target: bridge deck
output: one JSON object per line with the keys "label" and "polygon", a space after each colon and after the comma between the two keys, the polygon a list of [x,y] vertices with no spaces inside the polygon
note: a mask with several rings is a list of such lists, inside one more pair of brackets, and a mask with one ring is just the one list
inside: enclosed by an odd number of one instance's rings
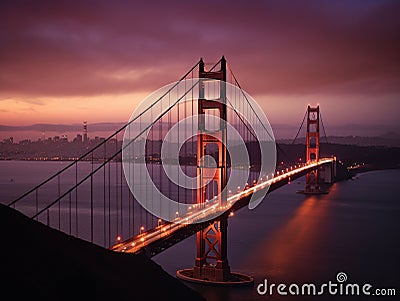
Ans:
{"label": "bridge deck", "polygon": [[112,251],[135,253],[145,253],[150,257],[155,255],[204,228],[214,221],[227,216],[232,212],[236,211],[248,204],[250,199],[253,194],[265,192],[264,190],[269,188],[268,193],[286,184],[291,180],[295,180],[308,172],[325,164],[333,163],[334,158],[324,158],[316,162],[305,164],[257,184],[247,189],[235,194],[229,196],[225,206],[220,206],[220,204],[216,203],[217,199],[209,201],[200,208],[198,208],[199,204],[193,204],[193,211],[189,212],[184,216],[176,218],[174,222],[166,223],[160,225],[154,228],[115,245],[110,248]]}

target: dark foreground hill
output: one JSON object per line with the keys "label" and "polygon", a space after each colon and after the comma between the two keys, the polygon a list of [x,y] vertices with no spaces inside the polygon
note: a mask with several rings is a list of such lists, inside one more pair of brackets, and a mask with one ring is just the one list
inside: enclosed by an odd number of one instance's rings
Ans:
{"label": "dark foreground hill", "polygon": [[67,235],[28,218],[19,212],[0,204],[0,248],[1,262],[0,299],[19,300],[25,299],[42,300],[204,300],[201,296],[165,272],[160,266],[143,256],[112,252],[87,242]]}

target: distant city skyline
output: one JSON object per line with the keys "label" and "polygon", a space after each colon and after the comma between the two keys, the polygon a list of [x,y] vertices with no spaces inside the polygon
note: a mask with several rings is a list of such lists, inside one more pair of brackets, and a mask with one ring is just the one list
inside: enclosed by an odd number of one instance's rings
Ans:
{"label": "distant city skyline", "polygon": [[307,105],[320,104],[325,123],[331,134],[361,135],[360,128],[369,136],[390,131],[399,133],[400,91],[400,41],[397,36],[400,31],[400,2],[385,0],[347,1],[307,1],[303,2],[281,1],[203,1],[199,2],[161,1],[138,3],[123,1],[97,1],[95,6],[91,1],[42,1],[23,4],[9,0],[2,2],[0,36],[0,124],[11,126],[44,123],[60,124],[110,122],[127,122],[137,105],[151,92],[178,79],[202,57],[207,62],[215,62],[224,54],[243,88],[259,103],[272,125],[285,125],[295,128],[299,125]]}
{"label": "distant city skyline", "polygon": [[[52,138],[55,136],[67,135],[69,141],[72,141],[78,134],[82,135],[82,140],[84,135],[83,123],[74,123],[72,124],[40,124],[20,126],[7,126],[0,124],[0,141],[13,137],[15,142],[27,139],[34,140]],[[397,139],[400,137],[399,131],[388,126],[382,125],[372,125],[372,126],[356,124],[350,125],[344,125],[329,127],[326,134],[328,136],[348,136],[377,137],[386,136]],[[124,125],[125,122],[106,122],[91,124],[87,123],[87,135],[91,140],[95,137],[106,137]],[[298,125],[280,124],[271,124],[276,139],[294,139],[300,125],[300,120]],[[304,126],[301,131],[299,137],[304,137],[305,131]],[[326,135],[321,129],[321,136]]]}

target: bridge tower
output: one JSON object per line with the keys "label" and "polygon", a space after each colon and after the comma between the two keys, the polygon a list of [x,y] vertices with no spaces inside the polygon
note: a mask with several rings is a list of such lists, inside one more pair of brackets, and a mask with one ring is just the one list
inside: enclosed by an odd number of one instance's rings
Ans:
{"label": "bridge tower", "polygon": [[[313,107],[308,106],[307,111],[307,121],[306,144],[306,163],[316,162],[320,161],[319,160],[320,138],[320,133],[319,128],[320,124],[319,119],[319,106]],[[306,184],[305,193],[320,193],[319,182],[319,175],[318,168],[306,174]]]}
{"label": "bridge tower", "polygon": [[[227,196],[224,190],[227,182],[227,152],[226,148],[227,130],[225,122],[227,118],[226,97],[226,61],[223,56],[220,62],[220,70],[210,72],[205,70],[204,61],[200,59],[199,70],[199,78],[203,79],[199,86],[198,114],[200,115],[198,128],[197,174],[199,182],[197,197],[197,204],[205,204],[206,200],[211,198],[215,195],[210,195],[210,189],[207,189],[206,182],[210,186],[217,187],[217,191],[211,191],[212,194],[219,194],[219,203],[222,207],[226,204]],[[227,217],[223,217],[218,221],[214,222],[204,229],[197,232],[197,252],[193,274],[194,278],[220,282],[227,280],[230,274],[230,269],[227,257],[227,228],[228,224]],[[218,81],[219,85],[219,96],[215,99],[206,99],[205,95],[205,81]],[[209,166],[207,160],[201,159],[215,151],[217,151],[216,160],[217,166],[215,172],[215,166]],[[211,128],[207,121],[209,115],[221,118],[221,122],[215,127]],[[212,132],[212,136],[208,135]]]}

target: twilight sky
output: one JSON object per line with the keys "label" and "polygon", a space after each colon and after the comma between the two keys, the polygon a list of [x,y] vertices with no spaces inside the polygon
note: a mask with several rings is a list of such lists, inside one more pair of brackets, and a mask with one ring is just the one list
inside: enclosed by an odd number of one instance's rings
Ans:
{"label": "twilight sky", "polygon": [[215,62],[224,54],[242,86],[263,108],[272,125],[299,125],[307,105],[320,103],[326,129],[345,128],[352,135],[351,123],[365,129],[383,128],[398,132],[400,123],[400,1],[369,0],[349,1],[147,1],[139,4],[134,1],[31,1],[3,0],[0,5],[0,125],[27,125],[37,123],[81,123],[84,119],[89,122],[126,122],[138,103],[151,92],[178,79],[202,56],[206,62]]}

